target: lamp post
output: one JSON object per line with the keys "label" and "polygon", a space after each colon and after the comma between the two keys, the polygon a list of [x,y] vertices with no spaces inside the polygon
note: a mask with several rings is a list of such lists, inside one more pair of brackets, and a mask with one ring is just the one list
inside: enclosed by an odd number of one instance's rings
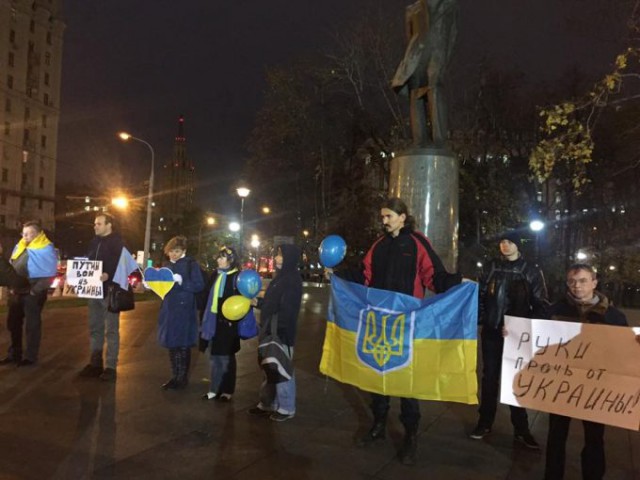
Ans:
{"label": "lamp post", "polygon": [[530,222],[529,226],[531,230],[535,233],[535,255],[536,261],[539,261],[539,237],[540,231],[544,229],[545,223],[539,219],[535,219]]}
{"label": "lamp post", "polygon": [[251,244],[250,242],[251,247],[255,249],[255,269],[258,273],[259,271],[259,252],[260,242],[259,237],[257,234],[253,234],[251,240]]}
{"label": "lamp post", "polygon": [[244,230],[244,204],[245,198],[249,196],[251,190],[245,187],[244,187],[240,187],[236,190],[238,195],[241,199],[240,231],[239,238],[239,257],[242,262],[243,252]]}
{"label": "lamp post", "polygon": [[154,171],[155,153],[153,148],[147,141],[133,136],[126,132],[122,132],[117,135],[124,141],[135,140],[145,145],[149,148],[151,155],[151,167],[149,179],[149,183],[147,207],[145,232],[144,245],[143,268],[147,268],[147,262],[150,257],[150,247],[151,225],[152,208],[153,200],[154,178]]}
{"label": "lamp post", "polygon": [[198,235],[198,244],[197,253],[198,259],[200,259],[201,251],[202,236],[202,232],[204,225],[211,226],[215,225],[216,222],[214,217],[210,216],[206,218],[205,222],[201,222]]}

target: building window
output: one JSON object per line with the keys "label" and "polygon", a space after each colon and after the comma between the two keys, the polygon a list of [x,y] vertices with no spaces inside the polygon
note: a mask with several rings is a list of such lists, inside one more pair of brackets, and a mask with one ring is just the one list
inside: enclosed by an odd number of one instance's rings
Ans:
{"label": "building window", "polygon": [[33,33],[35,32],[35,22],[36,21],[32,20],[30,22],[30,32]]}
{"label": "building window", "polygon": [[5,127],[4,129],[5,135],[10,135],[10,133],[11,127],[10,122],[5,122]]}
{"label": "building window", "polygon": [[9,40],[11,43],[15,43],[15,36],[16,38],[15,30],[10,30],[9,39]]}
{"label": "building window", "polygon": [[4,182],[8,182],[8,169],[6,168],[2,168],[1,181]]}
{"label": "building window", "polygon": [[42,115],[42,127],[46,128],[47,126],[47,122],[48,118],[47,115]]}
{"label": "building window", "polygon": [[50,65],[51,61],[51,54],[48,52],[46,52],[45,55],[45,65]]}
{"label": "building window", "polygon": [[7,78],[7,84],[8,88],[12,89],[13,87],[13,77],[12,75],[8,75]]}
{"label": "building window", "polygon": [[49,97],[48,93],[46,93],[44,94],[44,98],[43,100],[45,105],[49,105]]}
{"label": "building window", "polygon": [[49,87],[50,79],[49,73],[45,73],[44,76],[44,84]]}
{"label": "building window", "polygon": [[5,112],[11,112],[11,100],[7,98],[5,101]]}
{"label": "building window", "polygon": [[47,32],[46,39],[46,43],[49,45],[53,44],[52,43],[52,36],[51,32]]}
{"label": "building window", "polygon": [[9,52],[8,57],[8,66],[13,67],[14,67],[15,61],[15,56],[13,52]]}
{"label": "building window", "polygon": [[39,199],[38,202],[38,209],[41,210],[42,210],[43,206],[43,202],[42,199]]}
{"label": "building window", "polygon": [[0,193],[0,205],[6,205],[7,198],[7,194],[5,192],[1,192],[3,193]]}
{"label": "building window", "polygon": [[46,148],[47,141],[47,137],[44,135],[42,135],[41,138],[41,146],[42,148]]}
{"label": "building window", "polygon": [[1,226],[5,226],[6,224],[6,216],[4,215],[0,215],[0,224]]}
{"label": "building window", "polygon": [[27,184],[27,174],[25,173],[22,174],[21,183],[22,187],[25,187]]}
{"label": "building window", "polygon": [[40,177],[39,180],[39,187],[40,189],[44,189],[44,177]]}

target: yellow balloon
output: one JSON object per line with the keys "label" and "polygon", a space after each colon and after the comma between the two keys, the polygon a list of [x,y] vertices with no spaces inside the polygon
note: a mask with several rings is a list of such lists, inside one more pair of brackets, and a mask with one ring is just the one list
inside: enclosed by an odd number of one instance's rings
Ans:
{"label": "yellow balloon", "polygon": [[249,311],[251,304],[251,300],[241,295],[235,295],[230,297],[223,303],[222,308],[222,312],[225,318],[231,321],[237,321],[243,318]]}

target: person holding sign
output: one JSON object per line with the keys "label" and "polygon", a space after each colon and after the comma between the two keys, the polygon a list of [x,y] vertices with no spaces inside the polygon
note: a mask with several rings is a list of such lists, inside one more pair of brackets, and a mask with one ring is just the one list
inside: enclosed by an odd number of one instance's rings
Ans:
{"label": "person holding sign", "polygon": [[[351,271],[335,272],[338,276],[370,287],[402,293],[424,299],[426,288],[435,293],[440,293],[461,282],[461,275],[448,273],[425,235],[414,229],[414,218],[409,215],[407,206],[400,198],[389,198],[382,203],[380,213],[385,233],[375,241],[364,258],[362,272]],[[405,436],[401,447],[398,452],[398,458],[402,464],[415,464],[417,448],[417,436],[420,417],[419,401],[414,398],[400,398],[401,406],[400,420],[405,429]],[[366,435],[358,441],[360,446],[367,446],[386,437],[386,424],[391,396],[371,393],[372,403],[373,425]]]}
{"label": "person holding sign", "polygon": [[194,258],[186,256],[187,246],[187,239],[183,236],[177,236],[170,239],[164,247],[164,253],[169,257],[169,263],[164,266],[173,272],[173,279],[175,283],[163,299],[158,321],[158,340],[160,345],[168,349],[173,375],[171,379],[162,385],[162,389],[167,390],[181,389],[187,387],[191,358],[191,347],[196,346],[198,333],[196,295],[204,289],[204,280],[200,267]]}
{"label": "person holding sign", "polygon": [[[119,351],[119,313],[109,312],[108,307],[108,301],[105,295],[105,298],[91,298],[87,300],[88,304],[90,343],[90,362],[78,374],[82,377],[95,377],[105,381],[112,382],[116,380],[116,369]],[[125,245],[120,235],[114,231],[114,218],[105,212],[95,216],[94,227],[95,236],[89,245],[88,260],[102,261],[102,271],[103,293],[108,291],[108,285],[114,283],[117,268]],[[103,368],[103,350],[106,338],[107,349],[106,358],[106,368]]]}
{"label": "person holding sign", "polygon": [[240,349],[240,339],[238,331],[238,321],[231,321],[224,314],[225,310],[223,306],[229,298],[239,294],[237,287],[237,280],[240,268],[239,258],[235,250],[224,245],[220,250],[216,260],[218,266],[209,295],[204,313],[200,339],[200,349],[203,353],[210,346],[210,385],[207,393],[203,394],[202,399],[209,400],[230,401],[235,391],[236,377],[236,354]]}
{"label": "person holding sign", "polygon": [[[479,303],[479,323],[482,327],[481,336],[481,344],[483,364],[479,418],[477,425],[469,436],[477,441],[490,433],[496,415],[504,340],[503,336],[504,314],[529,318],[546,318],[547,292],[542,272],[534,265],[524,260],[519,250],[521,243],[520,235],[515,231],[507,231],[501,235],[499,245],[501,257],[493,260],[485,266],[480,282]],[[529,448],[537,450],[541,447],[530,433],[526,409],[510,405],[511,413],[511,422],[514,428],[514,439]]]}
{"label": "person holding sign", "polygon": [[[8,301],[8,312],[7,323],[11,336],[11,344],[8,355],[4,359],[0,360],[0,364],[9,364],[14,363],[20,366],[29,366],[36,363],[39,351],[41,336],[41,313],[47,298],[48,288],[57,271],[57,254],[53,245],[46,236],[40,224],[35,221],[29,221],[23,225],[22,238],[15,247],[11,256],[11,263],[17,274],[25,280],[21,285],[14,285],[10,290]],[[23,322],[26,336],[26,346],[23,357],[22,339],[23,335]]]}
{"label": "person holding sign", "polygon": [[[553,304],[550,309],[551,316],[553,320],[621,326],[627,326],[627,321],[625,315],[613,306],[606,296],[596,290],[597,284],[596,273],[590,265],[584,264],[575,264],[567,270],[567,283],[568,291],[565,298]],[[545,480],[559,480],[564,478],[566,444],[571,420],[570,417],[550,413],[546,452],[545,475]],[[603,424],[583,420],[584,435],[585,443],[581,455],[581,460],[583,479],[598,480],[603,478],[605,471],[604,430]]]}

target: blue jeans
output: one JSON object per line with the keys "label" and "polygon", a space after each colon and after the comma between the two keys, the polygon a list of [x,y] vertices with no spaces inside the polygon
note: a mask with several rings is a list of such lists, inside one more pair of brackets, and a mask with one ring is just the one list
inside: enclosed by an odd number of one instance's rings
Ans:
{"label": "blue jeans", "polygon": [[228,394],[233,394],[235,390],[236,376],[236,361],[235,354],[229,355],[212,355],[210,359],[211,370],[210,373],[210,386],[209,391],[218,395],[225,393]]}
{"label": "blue jeans", "polygon": [[[267,383],[266,377],[261,386],[260,393],[260,400],[257,407],[264,410],[273,411],[286,415],[291,415],[295,414],[296,384],[294,371],[291,380],[275,384]],[[288,347],[290,359],[293,357],[293,347]]]}
{"label": "blue jeans", "polygon": [[88,299],[89,318],[90,348],[92,354],[103,350],[106,336],[107,349],[106,358],[106,368],[116,369],[119,350],[119,313],[109,312],[107,308],[108,300],[106,299]]}

